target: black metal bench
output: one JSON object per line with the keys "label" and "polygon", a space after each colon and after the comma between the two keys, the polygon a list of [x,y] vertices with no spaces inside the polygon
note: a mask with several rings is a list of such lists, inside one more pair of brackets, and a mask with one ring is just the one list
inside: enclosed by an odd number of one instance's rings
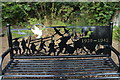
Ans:
{"label": "black metal bench", "polygon": [[[40,38],[36,39],[32,38],[35,36],[22,37],[14,38],[13,40],[11,32],[10,25],[7,25],[8,29],[8,35],[9,49],[5,52],[3,54],[0,58],[0,73],[1,79],[6,80],[36,80],[40,79],[45,80],[49,79],[50,80],[79,80],[100,79],[111,79],[111,80],[115,79],[119,80],[120,78],[120,63],[117,65],[111,57],[111,54],[116,54],[118,59],[118,62],[120,62],[120,54],[117,50],[112,47],[112,22],[110,26],[65,26],[45,27],[47,28],[45,32],[46,34]],[[6,67],[3,70],[2,65],[2,64],[6,55],[7,55],[10,54],[10,60]],[[46,31],[50,31],[47,34]],[[110,52],[113,51],[112,53]]]}

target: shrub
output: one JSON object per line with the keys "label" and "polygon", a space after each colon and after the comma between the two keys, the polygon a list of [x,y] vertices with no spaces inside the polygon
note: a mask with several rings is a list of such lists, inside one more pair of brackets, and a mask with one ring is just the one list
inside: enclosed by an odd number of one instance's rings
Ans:
{"label": "shrub", "polygon": [[117,41],[120,42],[120,26],[114,26],[113,34],[113,38]]}

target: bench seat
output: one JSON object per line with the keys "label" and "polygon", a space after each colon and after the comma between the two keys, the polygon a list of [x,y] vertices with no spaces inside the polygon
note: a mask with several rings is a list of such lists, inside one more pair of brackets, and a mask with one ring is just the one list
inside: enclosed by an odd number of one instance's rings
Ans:
{"label": "bench seat", "polygon": [[[30,56],[25,56],[20,59],[20,57],[16,57],[16,59],[14,59],[6,69],[5,71],[6,71],[3,79],[26,79],[24,80],[29,79],[52,79],[50,80],[54,79],[69,80],[75,80],[80,79],[78,80],[84,79],[88,80],[89,79],[119,79],[120,77],[120,73],[117,73],[118,68],[115,64],[111,58],[109,58],[106,56],[103,57],[96,55],[98,57],[95,57],[95,55],[88,55],[88,57],[76,56],[63,56],[65,57],[59,56],[40,56],[37,58],[30,58]],[[24,58],[25,57],[27,58]]]}

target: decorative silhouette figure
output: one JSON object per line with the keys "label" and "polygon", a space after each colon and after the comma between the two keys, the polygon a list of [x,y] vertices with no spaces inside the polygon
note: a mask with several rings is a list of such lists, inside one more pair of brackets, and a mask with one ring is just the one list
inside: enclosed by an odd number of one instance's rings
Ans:
{"label": "decorative silhouette figure", "polygon": [[32,54],[35,54],[35,50],[37,53],[36,45],[33,43],[31,43],[31,45],[30,49],[32,50]]}
{"label": "decorative silhouette figure", "polygon": [[58,46],[59,50],[57,53],[58,56],[59,54],[60,53],[64,50],[63,49],[67,47],[67,43],[66,45],[67,41],[72,37],[68,36],[63,37],[65,36],[63,36],[61,39],[61,42],[58,44],[59,48]]}
{"label": "decorative silhouette figure", "polygon": [[54,33],[60,35],[58,36],[62,36],[64,35],[59,32],[61,31],[55,28],[54,29],[56,33]]}
{"label": "decorative silhouette figure", "polygon": [[94,51],[96,51],[95,46],[96,48],[96,44],[94,43],[88,43],[83,45],[85,45],[85,46],[90,52],[91,53]]}
{"label": "decorative silhouette figure", "polygon": [[77,39],[78,37],[76,32],[74,32],[74,39]]}
{"label": "decorative silhouette figure", "polygon": [[67,30],[65,27],[64,29],[64,34],[68,34],[70,36],[69,30],[71,29]]}
{"label": "decorative silhouette figure", "polygon": [[62,34],[59,32],[61,31],[56,28],[54,28],[54,29],[56,33],[54,34],[58,34],[60,36],[64,36],[65,33],[66,35],[66,33],[70,35],[69,33],[69,29],[68,31],[64,26],[64,34]]}
{"label": "decorative silhouette figure", "polygon": [[48,48],[49,48],[48,52],[50,53],[47,55],[51,55],[51,53],[54,53],[54,57],[56,54],[55,55],[56,52],[54,40],[52,40],[51,43],[50,43]]}
{"label": "decorative silhouette figure", "polygon": [[19,46],[20,44],[18,40],[20,38],[15,38],[15,41],[13,43],[13,48],[15,48],[16,55],[17,53],[18,55],[18,51],[19,49],[19,54],[21,54],[21,48]]}
{"label": "decorative silhouette figure", "polygon": [[72,55],[76,49],[76,48],[69,45],[66,45],[65,53],[69,53],[69,55]]}
{"label": "decorative silhouette figure", "polygon": [[39,52],[44,49],[45,52],[47,52],[45,48],[43,47],[46,47],[45,42],[45,40],[44,42],[42,38],[41,41],[41,42],[39,46],[38,52]]}
{"label": "decorative silhouette figure", "polygon": [[[26,44],[27,44],[27,40],[26,42],[24,38],[23,37],[21,44],[23,50],[22,54],[24,54],[26,52],[26,54],[28,54],[28,50],[30,54],[31,52],[29,48],[28,48]],[[25,51],[27,50],[27,52]]]}
{"label": "decorative silhouette figure", "polygon": [[108,54],[109,53],[109,49],[105,48],[101,48],[95,51],[97,55],[104,54]]}
{"label": "decorative silhouette figure", "polygon": [[[88,53],[84,47],[84,44],[82,43],[82,39],[80,39],[76,41],[73,41],[74,46],[76,50],[79,49],[81,49],[80,53],[84,52],[83,51],[83,50],[87,53]],[[77,53],[78,53],[78,52],[77,51]]]}
{"label": "decorative silhouette figure", "polygon": [[83,32],[85,37],[88,33],[89,29],[88,27],[84,27],[83,29],[82,27],[82,34]]}

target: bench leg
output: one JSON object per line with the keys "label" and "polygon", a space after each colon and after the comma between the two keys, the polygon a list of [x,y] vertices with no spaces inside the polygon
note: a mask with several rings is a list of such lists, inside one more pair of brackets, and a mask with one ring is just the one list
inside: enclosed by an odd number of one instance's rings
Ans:
{"label": "bench leg", "polygon": [[120,72],[120,66],[118,69],[118,72]]}
{"label": "bench leg", "polygon": [[118,71],[120,74],[120,55],[118,55],[119,65]]}
{"label": "bench leg", "polygon": [[[120,73],[120,65],[119,65],[118,72]],[[120,63],[119,63],[120,64]]]}

